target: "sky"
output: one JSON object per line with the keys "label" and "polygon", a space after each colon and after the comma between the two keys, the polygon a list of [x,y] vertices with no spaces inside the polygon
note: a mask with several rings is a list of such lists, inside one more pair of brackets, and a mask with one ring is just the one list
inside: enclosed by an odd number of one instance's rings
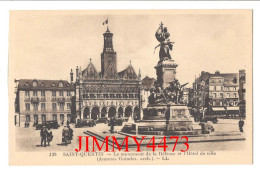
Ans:
{"label": "sky", "polygon": [[101,55],[103,48],[103,34],[106,30],[106,26],[101,24],[108,18],[108,22],[109,30],[114,34],[113,39],[113,43],[114,49],[117,53],[117,66],[118,71],[123,70],[131,63],[137,73],[141,70],[142,78],[147,76],[156,78],[156,72],[154,68],[159,60],[159,48],[154,52],[154,47],[159,44],[155,37],[155,33],[161,22],[167,27],[170,34],[170,40],[175,42],[171,55],[174,61],[178,64],[176,77],[182,83],[188,82],[190,87],[195,77],[200,75],[201,71],[206,71],[213,73],[217,70],[224,73],[236,73],[240,69],[244,69],[248,70],[251,66],[252,52],[252,26],[251,12],[248,10],[215,10],[210,11],[204,10],[187,10],[163,11],[157,10],[155,11],[11,11],[10,15],[9,38],[9,76],[11,80],[15,79],[69,79],[70,68],[75,71],[76,66],[81,66],[82,71],[86,68],[91,58],[96,68],[100,71],[101,67]]}

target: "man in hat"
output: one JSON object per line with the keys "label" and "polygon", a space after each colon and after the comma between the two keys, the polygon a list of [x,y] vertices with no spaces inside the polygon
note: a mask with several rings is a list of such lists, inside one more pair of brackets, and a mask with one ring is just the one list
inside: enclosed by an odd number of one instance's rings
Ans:
{"label": "man in hat", "polygon": [[42,147],[44,143],[44,147],[46,147],[46,140],[48,133],[46,127],[47,126],[43,126],[40,133],[41,139],[41,145]]}

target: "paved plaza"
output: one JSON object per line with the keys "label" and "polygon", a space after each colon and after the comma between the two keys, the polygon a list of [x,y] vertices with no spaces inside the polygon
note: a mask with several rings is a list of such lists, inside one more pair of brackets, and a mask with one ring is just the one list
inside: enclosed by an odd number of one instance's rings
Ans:
{"label": "paved plaza", "polygon": [[[92,131],[102,136],[114,136],[122,138],[125,136],[116,133],[111,135],[109,132],[110,127],[106,124],[97,124],[97,126],[93,127],[75,128],[73,123],[71,126],[74,132],[74,137],[71,144],[65,146],[62,142],[62,131],[63,127],[62,126],[58,129],[51,129],[54,137],[52,141],[49,146],[43,147],[40,144],[41,140],[40,135],[40,130],[36,130],[32,126],[28,128],[20,127],[16,127],[16,142],[17,146],[16,147],[17,151],[31,151],[29,152],[38,151],[69,151],[73,152],[78,147],[78,143],[77,136],[88,136],[92,135],[84,132]],[[189,151],[195,151],[199,150],[210,151],[238,150],[245,145],[245,140],[229,140],[223,141],[218,142],[197,142],[193,143],[193,142],[189,143]],[[213,125],[215,129],[214,135],[223,134],[236,134],[233,136],[237,136],[242,139],[244,134],[240,133],[238,126],[238,120],[228,119],[219,119],[218,123]],[[185,148],[182,142],[177,145],[175,150],[178,151]],[[90,147],[90,152],[92,149],[93,142],[90,137],[89,143]],[[115,131],[120,131],[123,126],[115,126]],[[169,144],[169,149],[172,150],[173,144]],[[143,147],[142,150],[149,150],[150,148]],[[84,141],[82,146],[86,146]],[[134,149],[130,149],[131,151],[135,151],[135,147]],[[102,144],[101,140],[97,141]],[[222,137],[220,136],[218,139]],[[159,151],[159,149],[156,150]]]}

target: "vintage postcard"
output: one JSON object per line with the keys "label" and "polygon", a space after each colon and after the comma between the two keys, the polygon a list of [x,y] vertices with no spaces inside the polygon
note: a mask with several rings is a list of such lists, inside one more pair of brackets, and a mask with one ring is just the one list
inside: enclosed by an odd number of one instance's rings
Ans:
{"label": "vintage postcard", "polygon": [[10,11],[9,42],[9,165],[107,165],[116,164],[120,165],[213,164],[252,164],[252,137],[253,127],[252,92],[252,10],[109,10],[97,11],[93,10],[55,11]]}

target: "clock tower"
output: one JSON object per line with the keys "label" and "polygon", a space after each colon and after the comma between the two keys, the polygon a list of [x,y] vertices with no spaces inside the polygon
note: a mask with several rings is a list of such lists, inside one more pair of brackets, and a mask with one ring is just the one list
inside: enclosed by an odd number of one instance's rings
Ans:
{"label": "clock tower", "polygon": [[109,30],[107,26],[107,31],[103,34],[104,38],[104,42],[103,51],[101,55],[101,73],[103,77],[108,70],[108,68],[113,68],[116,72],[117,70],[117,66],[116,53],[113,48],[113,41],[112,43],[113,34]]}

